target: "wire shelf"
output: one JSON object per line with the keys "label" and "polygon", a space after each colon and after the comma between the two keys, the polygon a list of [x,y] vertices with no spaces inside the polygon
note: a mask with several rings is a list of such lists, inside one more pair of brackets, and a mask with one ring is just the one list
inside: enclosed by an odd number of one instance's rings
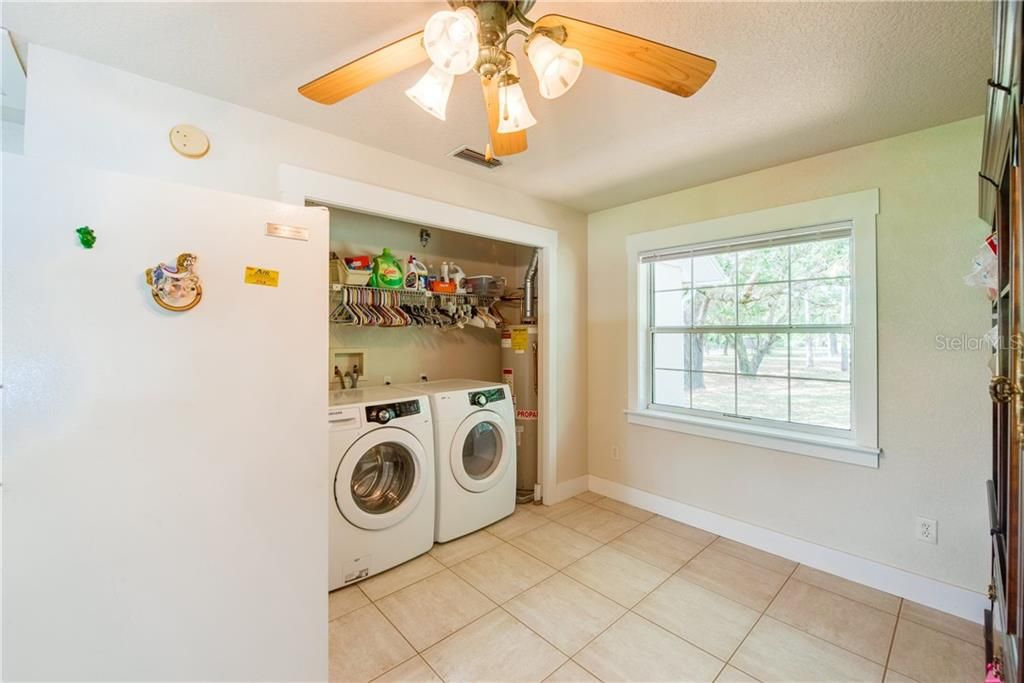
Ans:
{"label": "wire shelf", "polygon": [[423,326],[425,320],[437,327],[462,326],[478,308],[489,309],[498,297],[468,293],[442,293],[418,289],[388,288],[333,284],[330,287],[331,302],[330,323],[360,326],[391,327]]}

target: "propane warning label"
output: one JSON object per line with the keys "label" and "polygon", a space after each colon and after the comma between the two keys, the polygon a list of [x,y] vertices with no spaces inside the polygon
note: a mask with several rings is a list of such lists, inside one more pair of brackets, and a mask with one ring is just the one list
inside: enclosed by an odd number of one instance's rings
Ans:
{"label": "propane warning label", "polygon": [[538,411],[529,409],[516,409],[515,419],[520,420],[529,421],[533,421],[538,419]]}

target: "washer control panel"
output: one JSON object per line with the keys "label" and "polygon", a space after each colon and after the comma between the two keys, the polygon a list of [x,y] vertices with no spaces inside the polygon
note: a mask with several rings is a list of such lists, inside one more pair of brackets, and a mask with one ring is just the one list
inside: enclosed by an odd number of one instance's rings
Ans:
{"label": "washer control panel", "polygon": [[493,402],[506,399],[504,388],[496,388],[479,391],[469,392],[469,398],[470,404],[477,407],[483,407]]}
{"label": "washer control panel", "polygon": [[366,411],[367,422],[381,424],[386,424],[395,418],[406,417],[420,414],[421,409],[419,400],[412,400],[400,402],[367,406]]}

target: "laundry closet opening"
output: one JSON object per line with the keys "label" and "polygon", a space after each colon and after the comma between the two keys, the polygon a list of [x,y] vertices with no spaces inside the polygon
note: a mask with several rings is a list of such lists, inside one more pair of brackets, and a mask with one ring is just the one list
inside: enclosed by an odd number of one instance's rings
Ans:
{"label": "laundry closet opening", "polygon": [[[415,389],[416,383],[458,379],[506,385],[514,404],[516,419],[512,438],[516,441],[517,502],[533,501],[538,482],[538,375],[537,294],[538,248],[334,207],[330,207],[331,316],[327,378],[330,390],[391,386]],[[485,458],[465,464],[470,476],[482,476],[492,464]],[[482,432],[477,437],[485,442],[494,437]]]}

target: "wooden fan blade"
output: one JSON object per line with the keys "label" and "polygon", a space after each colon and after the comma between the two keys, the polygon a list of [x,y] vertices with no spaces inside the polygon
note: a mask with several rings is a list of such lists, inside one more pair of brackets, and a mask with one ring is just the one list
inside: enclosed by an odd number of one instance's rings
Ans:
{"label": "wooden fan blade", "polygon": [[540,18],[536,23],[536,28],[553,29],[564,27],[566,33],[565,46],[579,50],[583,54],[584,66],[590,66],[684,97],[692,96],[708,81],[717,66],[714,60],[615,30],[564,16],[552,14]]}
{"label": "wooden fan blade", "polygon": [[497,132],[500,119],[500,110],[498,90],[498,77],[489,79],[481,78],[489,124],[490,134],[494,155],[499,157],[517,154],[527,150],[526,130],[513,133],[503,134]]}
{"label": "wooden fan blade", "polygon": [[359,58],[324,75],[302,86],[298,89],[301,94],[310,99],[323,104],[333,104],[360,91],[365,88],[428,59],[422,43],[423,32],[419,31]]}

